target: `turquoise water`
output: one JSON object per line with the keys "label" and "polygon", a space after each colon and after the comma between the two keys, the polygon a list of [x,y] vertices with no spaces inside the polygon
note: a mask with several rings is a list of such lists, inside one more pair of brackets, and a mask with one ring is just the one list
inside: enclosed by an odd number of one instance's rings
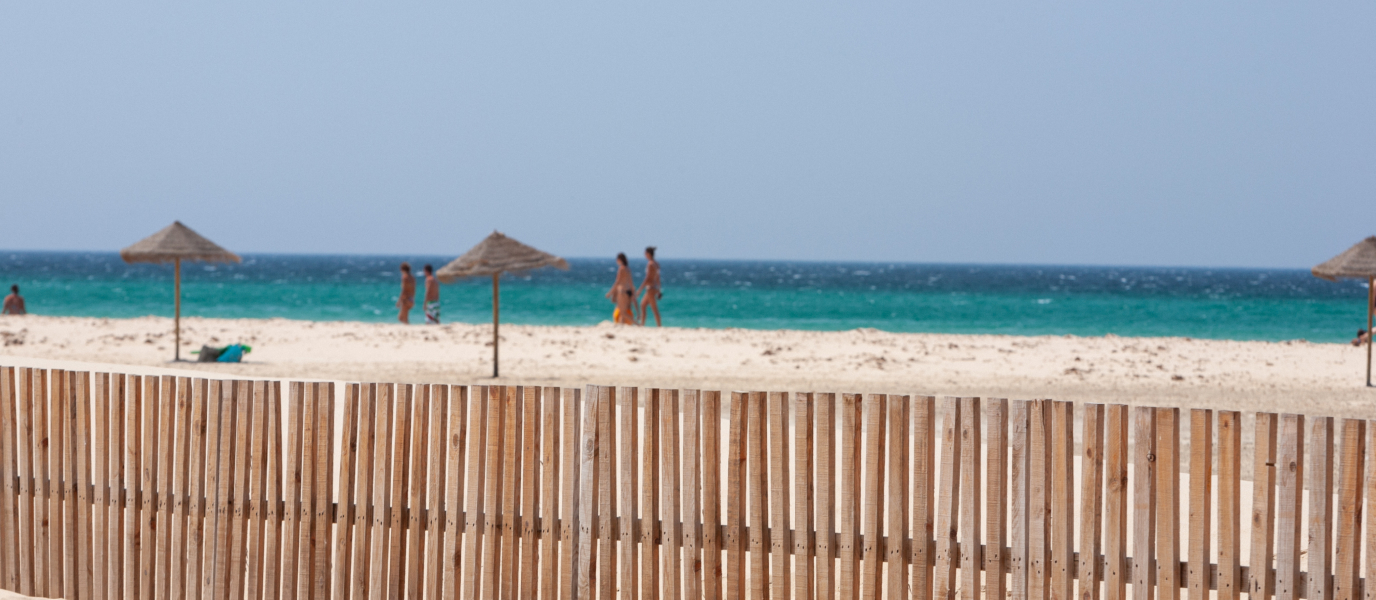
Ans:
{"label": "turquoise water", "polygon": [[[665,295],[660,305],[666,325],[683,327],[832,330],[867,328],[901,332],[1171,336],[1248,340],[1348,341],[1365,322],[1366,284],[1352,281],[1331,284],[1300,270],[1215,269],[663,260]],[[222,318],[280,318],[313,320],[394,321],[399,262],[443,264],[452,257],[394,256],[245,255],[242,265],[184,264],[183,315]],[[5,252],[0,253],[0,284],[19,284],[32,314],[119,317],[172,314],[172,266],[123,264],[115,253]],[[610,319],[611,304],[602,297],[616,270],[612,260],[573,259],[570,271],[544,270],[502,279],[502,321],[525,324],[590,325]],[[444,321],[484,323],[491,321],[490,278],[442,286]],[[424,320],[417,307],[411,321]],[[644,262],[634,262],[638,279]]]}

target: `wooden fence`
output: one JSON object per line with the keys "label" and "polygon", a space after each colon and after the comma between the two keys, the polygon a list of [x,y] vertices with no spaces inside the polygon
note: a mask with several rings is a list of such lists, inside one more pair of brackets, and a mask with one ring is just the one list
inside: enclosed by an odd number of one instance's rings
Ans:
{"label": "wooden fence", "polygon": [[[731,393],[690,390],[302,383],[231,381],[0,367],[0,588],[38,596],[85,598],[355,598],[976,598],[1079,600],[1249,598],[1365,600],[1360,553],[1365,544],[1367,578],[1376,573],[1376,535],[1362,536],[1364,497],[1376,497],[1376,478],[1366,471],[1376,429],[1360,421],[1256,413],[1253,455],[1243,456],[1241,413],[1081,404],[1049,401],[812,393]],[[1241,515],[1244,470],[1251,474],[1251,515]],[[1181,456],[1180,428],[1189,428],[1189,456]],[[1181,463],[1191,477],[1181,490]],[[1310,529],[1300,531],[1306,503]]]}

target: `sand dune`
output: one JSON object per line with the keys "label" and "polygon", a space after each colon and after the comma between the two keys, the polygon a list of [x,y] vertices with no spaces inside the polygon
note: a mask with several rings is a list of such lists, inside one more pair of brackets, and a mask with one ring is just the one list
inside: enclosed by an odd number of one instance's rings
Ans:
{"label": "sand dune", "polygon": [[[890,392],[1020,398],[1044,397],[1065,400],[1296,412],[1337,416],[1376,417],[1376,389],[1363,387],[1365,352],[1345,344],[1245,342],[1166,338],[904,334],[865,330],[829,332],[633,328],[604,324],[596,327],[502,326],[502,382],[576,386],[589,383],[715,389]],[[0,357],[68,360],[202,371],[243,376],[378,381],[491,383],[491,325],[452,324],[440,326],[275,320],[183,319],[183,357],[202,344],[246,343],[254,347],[245,364],[170,363],[173,348],[170,318],[109,319],[25,316],[0,318]]]}

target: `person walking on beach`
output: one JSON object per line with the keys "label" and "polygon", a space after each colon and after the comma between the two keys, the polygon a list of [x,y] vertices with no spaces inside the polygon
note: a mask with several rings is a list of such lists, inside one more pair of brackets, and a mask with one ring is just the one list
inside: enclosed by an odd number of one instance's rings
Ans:
{"label": "person walking on beach", "polygon": [[635,291],[629,288],[625,288],[618,294],[617,303],[617,308],[614,314],[614,321],[618,324],[637,326],[642,324],[636,321],[634,317]]}
{"label": "person walking on beach", "polygon": [[16,284],[11,286],[11,293],[4,298],[3,305],[3,314],[10,315],[25,315],[26,311],[24,299],[19,292],[19,286]]}
{"label": "person walking on beach", "polygon": [[612,287],[605,296],[617,306],[613,314],[613,322],[621,323],[623,316],[628,317],[632,323],[636,323],[634,312],[634,297],[631,301],[627,312],[621,309],[622,294],[634,294],[634,289],[633,277],[628,265],[628,259],[624,253],[618,253],[617,258],[618,266],[616,278]]}
{"label": "person walking on beach", "polygon": [[432,264],[426,264],[423,268],[425,280],[425,294],[423,306],[423,311],[425,315],[427,324],[440,324],[440,302],[439,283],[434,274],[434,270]]}
{"label": "person walking on beach", "polygon": [[650,246],[645,249],[645,256],[648,262],[643,282],[637,292],[637,296],[643,292],[640,302],[640,325],[645,325],[649,309],[653,310],[657,327],[662,327],[660,314],[657,303],[662,296],[661,288],[660,269],[655,257],[656,247]]}
{"label": "person walking on beach", "polygon": [[414,306],[414,301],[416,282],[408,262],[403,262],[400,267],[401,275],[401,292],[397,304],[399,311],[399,321],[405,324],[409,324],[409,313]]}

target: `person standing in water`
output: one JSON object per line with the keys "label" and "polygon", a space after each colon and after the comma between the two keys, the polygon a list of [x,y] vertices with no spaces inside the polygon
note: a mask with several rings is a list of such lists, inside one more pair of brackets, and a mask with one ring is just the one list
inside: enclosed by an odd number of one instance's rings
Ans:
{"label": "person standing in water", "polygon": [[616,278],[612,287],[605,296],[614,303],[618,305],[613,314],[613,322],[620,323],[628,316],[632,323],[636,322],[634,312],[634,299],[630,301],[629,315],[622,315],[620,306],[622,301],[621,296],[627,293],[634,294],[634,289],[633,277],[628,264],[628,259],[624,253],[618,253],[617,258],[618,266]]}
{"label": "person standing in water", "polygon": [[408,262],[403,262],[400,267],[401,275],[401,292],[396,305],[399,309],[399,321],[405,324],[409,324],[409,313],[414,306],[414,301],[416,282]]}
{"label": "person standing in water", "polygon": [[432,264],[426,264],[423,268],[425,280],[425,293],[423,307],[423,311],[425,315],[427,324],[440,324],[440,302],[439,283],[434,274],[434,270]]}
{"label": "person standing in water", "polygon": [[640,325],[645,325],[648,315],[648,310],[653,309],[657,327],[662,327],[660,313],[658,309],[657,301],[662,297],[661,286],[660,269],[655,257],[656,247],[650,246],[645,249],[645,256],[648,261],[644,279],[640,287],[637,291],[637,295],[643,294],[640,303]]}
{"label": "person standing in water", "polygon": [[11,293],[3,299],[3,314],[10,315],[26,315],[26,309],[23,297],[19,294],[19,285],[15,284],[11,286]]}

